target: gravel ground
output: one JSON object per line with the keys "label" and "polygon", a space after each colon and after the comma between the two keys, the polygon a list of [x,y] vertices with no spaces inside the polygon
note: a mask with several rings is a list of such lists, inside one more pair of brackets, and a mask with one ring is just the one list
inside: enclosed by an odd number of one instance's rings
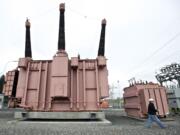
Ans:
{"label": "gravel ground", "polygon": [[13,121],[13,117],[5,117],[3,114],[4,117],[0,117],[0,135],[72,135],[70,134],[77,135],[179,135],[180,131],[180,117],[178,116],[174,117],[176,121],[172,121],[164,122],[167,127],[166,129],[160,129],[157,125],[153,125],[153,127],[149,129],[145,128],[144,125],[145,122],[136,120],[119,115],[120,116],[116,115],[110,114],[112,115],[107,115],[107,119],[112,122],[112,125],[107,126],[93,125],[73,124],[70,123],[66,124],[59,124],[61,123],[55,124],[51,124],[47,122],[46,124],[37,123],[33,124],[18,124],[18,122],[10,122],[8,121]]}

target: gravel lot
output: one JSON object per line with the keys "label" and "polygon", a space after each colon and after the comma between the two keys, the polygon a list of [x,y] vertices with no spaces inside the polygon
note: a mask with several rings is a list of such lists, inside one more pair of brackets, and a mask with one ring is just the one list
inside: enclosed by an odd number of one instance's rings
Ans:
{"label": "gravel lot", "polygon": [[113,114],[113,110],[111,113],[107,114],[107,119],[112,122],[112,125],[107,126],[93,125],[77,124],[73,124],[69,123],[65,124],[58,123],[54,124],[48,123],[48,121],[44,123],[40,123],[26,124],[28,123],[22,124],[18,124],[18,122],[13,120],[13,119],[10,114],[9,112],[7,116],[3,114],[4,115],[0,114],[0,135],[61,135],[92,135],[179,135],[180,131],[180,117],[178,116],[174,117],[175,121],[171,121],[163,122],[167,125],[167,129],[160,129],[157,125],[153,125],[153,127],[149,129],[145,128],[144,126],[144,122],[142,121],[135,120],[121,115],[117,115],[117,111],[116,109],[116,113]]}

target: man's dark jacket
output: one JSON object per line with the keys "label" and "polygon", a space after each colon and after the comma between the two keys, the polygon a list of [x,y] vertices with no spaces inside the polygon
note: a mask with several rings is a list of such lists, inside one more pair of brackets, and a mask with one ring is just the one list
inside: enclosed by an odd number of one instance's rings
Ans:
{"label": "man's dark jacket", "polygon": [[151,101],[148,106],[148,114],[152,115],[156,115],[157,110],[156,110],[154,105]]}

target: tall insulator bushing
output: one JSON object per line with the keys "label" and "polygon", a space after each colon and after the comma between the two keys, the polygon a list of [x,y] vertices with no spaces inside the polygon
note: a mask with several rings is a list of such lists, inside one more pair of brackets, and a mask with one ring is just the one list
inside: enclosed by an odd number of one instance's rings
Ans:
{"label": "tall insulator bushing", "polygon": [[27,19],[25,23],[26,28],[26,32],[25,43],[25,57],[29,57],[32,58],[31,45],[30,31],[30,27],[31,25],[28,19]]}
{"label": "tall insulator bushing", "polygon": [[105,50],[105,33],[106,21],[104,18],[102,21],[102,25],[100,39],[98,52],[98,56],[104,56]]}
{"label": "tall insulator bushing", "polygon": [[64,23],[65,25],[64,20],[65,5],[64,3],[61,3],[59,7],[60,13],[59,27],[59,31],[58,44],[58,50],[65,50],[65,27]]}

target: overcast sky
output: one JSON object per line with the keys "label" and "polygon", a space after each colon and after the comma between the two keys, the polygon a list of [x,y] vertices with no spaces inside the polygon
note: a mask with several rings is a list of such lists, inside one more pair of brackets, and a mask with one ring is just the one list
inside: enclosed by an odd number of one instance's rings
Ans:
{"label": "overcast sky", "polygon": [[[161,67],[175,62],[180,63],[180,0],[62,0],[0,0],[0,74],[16,67],[17,63],[13,62],[24,56],[25,36],[25,21],[27,17],[30,19],[31,25],[31,42],[33,59],[51,59],[57,50],[59,22],[59,3],[65,2],[65,25],[66,47],[66,51],[68,52],[69,58],[75,56],[79,53],[82,58],[96,58],[99,44],[101,25],[101,20],[105,17],[107,21],[105,49],[106,48],[105,54],[108,60],[109,80],[109,84],[116,86],[115,93],[119,94],[120,90],[128,85],[128,80],[133,77],[137,79],[146,80],[156,82],[155,73]],[[117,83],[119,79],[119,84]]]}

